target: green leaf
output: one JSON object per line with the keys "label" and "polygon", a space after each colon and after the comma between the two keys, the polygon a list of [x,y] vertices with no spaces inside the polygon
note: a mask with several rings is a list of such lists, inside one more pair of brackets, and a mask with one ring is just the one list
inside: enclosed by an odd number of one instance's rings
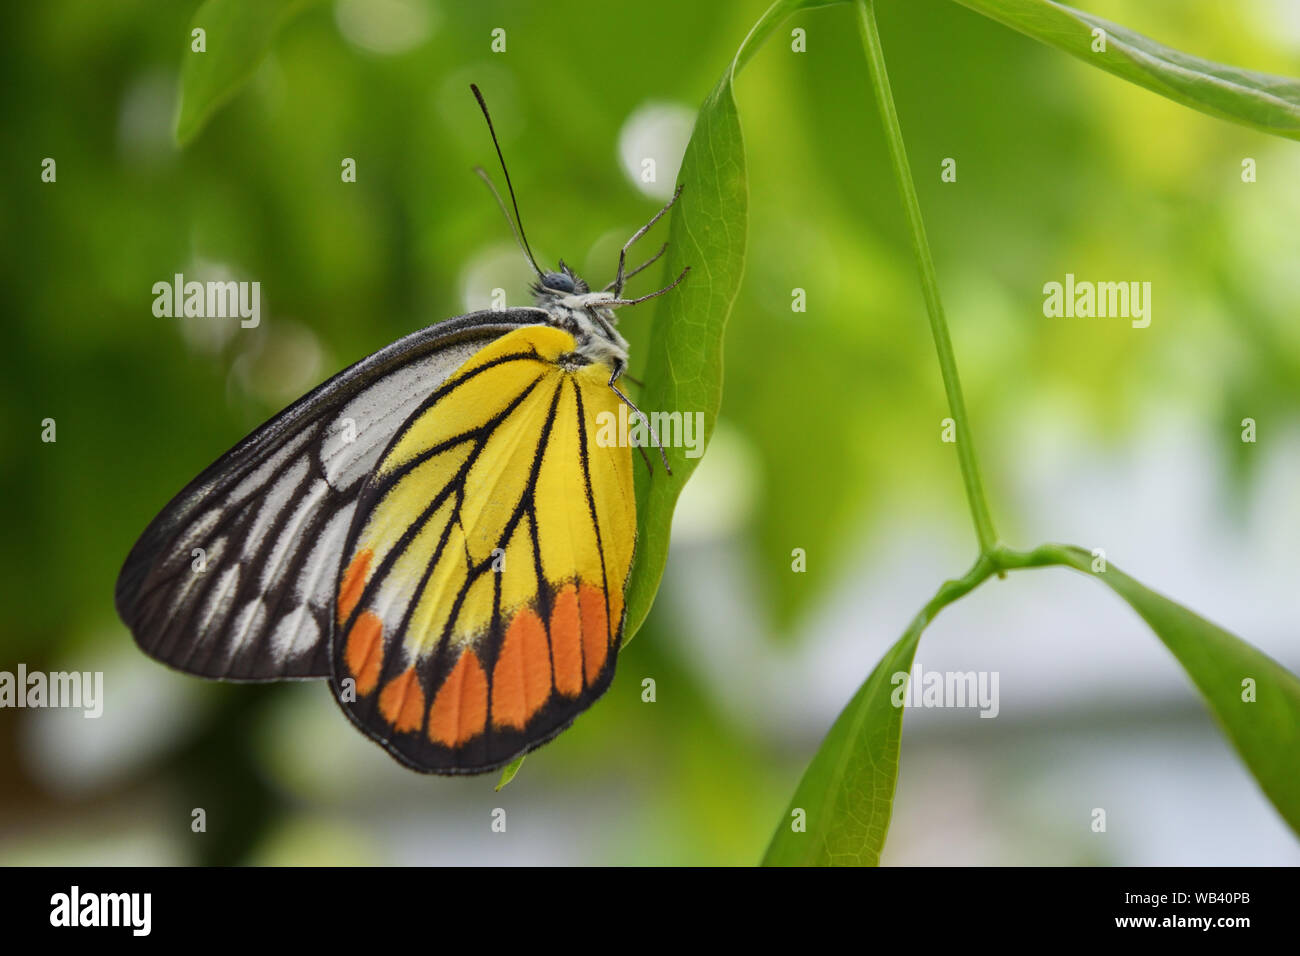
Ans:
{"label": "green leaf", "polygon": [[[661,299],[650,333],[647,364],[642,375],[645,385],[636,402],[644,410],[703,414],[705,443],[712,434],[721,402],[723,340],[727,321],[741,284],[746,250],[748,195],[744,146],[733,90],[734,77],[770,34],[790,14],[799,9],[830,5],[826,0],[778,0],[759,19],[701,107],[677,177],[684,188],[671,216],[666,274],[674,278],[689,266],[692,271],[678,288]],[[637,548],[627,596],[626,644],[641,626],[653,602],[666,564],[672,516],[678,496],[700,459],[685,457],[681,448],[667,448],[673,474],[667,476],[652,449],[653,475],[638,465],[636,482],[638,526]]]}
{"label": "green leaf", "polygon": [[318,0],[207,0],[197,9],[190,30],[201,28],[205,31],[205,52],[195,52],[192,47],[192,32],[186,39],[174,136],[178,145],[185,145],[198,135],[215,111],[236,94],[252,75],[268,51],[278,30]]}
{"label": "green leaf", "polygon": [[[1181,104],[1214,116],[1292,139],[1300,139],[1300,81],[1215,63],[1168,47],[1124,27],[1051,0],[955,0],[961,4],[1003,24]],[[1105,31],[1105,52],[1093,52],[1094,29]]]}
{"label": "green leaf", "polygon": [[[1300,680],[1272,658],[1228,632],[1160,594],[1150,590],[1111,565],[1101,574],[1091,571],[1092,555],[1077,549],[1066,549],[1068,564],[1104,582],[1133,607],[1177,659],[1202,694],[1221,727],[1275,807],[1295,832],[1300,835]],[[1246,680],[1253,681],[1254,701],[1243,700]]]}
{"label": "green leaf", "polygon": [[512,781],[523,764],[526,755],[521,755],[514,760],[503,769],[498,783],[494,789],[497,793],[500,791]]}
{"label": "green leaf", "polygon": [[[888,651],[835,722],[804,775],[770,843],[762,864],[776,866],[827,865],[877,865],[888,832],[897,775],[904,708],[895,706],[891,698],[895,690],[894,674],[910,674],[916,647],[929,617],[923,612]],[[805,832],[794,831],[795,812],[803,810]]]}

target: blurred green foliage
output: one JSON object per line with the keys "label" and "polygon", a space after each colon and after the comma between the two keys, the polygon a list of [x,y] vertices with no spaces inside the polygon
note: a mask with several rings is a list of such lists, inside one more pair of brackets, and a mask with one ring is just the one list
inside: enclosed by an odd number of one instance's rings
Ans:
{"label": "blurred green foliage", "polygon": [[[0,490],[8,548],[0,549],[0,669],[123,660],[137,653],[111,607],[115,573],[136,535],[176,490],[252,427],[323,377],[412,330],[463,311],[466,264],[510,237],[471,167],[494,159],[467,84],[478,82],[490,100],[538,258],[564,258],[595,283],[613,273],[617,244],[659,206],[621,171],[617,142],[627,117],[650,100],[698,107],[765,2],[632,4],[415,3],[418,44],[394,53],[364,49],[345,29],[356,3],[318,3],[285,29],[247,86],[181,151],[172,142],[177,87],[196,4],[7,4],[0,13],[0,97],[5,347],[0,352]],[[1012,542],[1053,536],[1019,523],[1015,474],[1034,454],[1018,425],[1027,409],[1063,415],[1116,444],[1142,423],[1135,412],[1157,397],[1224,427],[1223,455],[1247,490],[1254,449],[1234,440],[1246,414],[1280,431],[1297,424],[1300,279],[1292,235],[1300,210],[1300,164],[1292,145],[1191,112],[1078,63],[944,0],[879,3],[882,32],[999,528]],[[946,408],[858,42],[843,9],[799,13],[809,52],[797,55],[778,31],[736,84],[749,161],[751,249],[727,339],[722,419],[752,472],[754,497],[724,538],[743,554],[760,642],[796,639],[883,532],[915,518],[967,524],[954,454],[935,438]],[[575,846],[567,861],[755,863],[824,728],[798,741],[768,739],[727,709],[681,651],[713,636],[672,612],[670,582],[605,699],[494,796],[495,777],[441,781],[409,775],[375,751],[370,800],[347,785],[360,741],[317,687],[213,687],[143,664],[193,712],[172,741],[88,793],[54,791],[23,750],[24,714],[0,710],[0,856],[60,852],[49,832],[131,832],[146,858],[215,862],[368,861],[360,827],[385,819],[387,799],[418,807],[433,860],[475,857],[459,832],[483,807],[545,805],[621,819],[622,843]],[[1267,21],[1212,2],[1105,0],[1088,9],[1210,59],[1296,75],[1300,62]],[[151,313],[153,283],[207,262],[263,284],[263,324],[213,343]],[[1160,292],[1152,328],[1043,321],[1041,285],[1066,273],[1151,279]],[[193,806],[221,821],[198,847],[186,840]],[[636,357],[646,333],[632,310],[622,320]],[[1258,159],[1260,183],[1240,182],[1241,157]],[[958,157],[958,184],[940,183],[942,158]],[[808,551],[809,574],[790,574],[791,548]],[[645,674],[661,688],[653,708],[639,701]],[[508,53],[489,51],[492,28],[508,30]],[[357,159],[357,183],[340,182],[342,158]],[[57,183],[40,181],[42,158],[57,159]],[[42,419],[56,419],[58,443],[40,442]],[[792,289],[807,290],[808,312],[791,312]]]}

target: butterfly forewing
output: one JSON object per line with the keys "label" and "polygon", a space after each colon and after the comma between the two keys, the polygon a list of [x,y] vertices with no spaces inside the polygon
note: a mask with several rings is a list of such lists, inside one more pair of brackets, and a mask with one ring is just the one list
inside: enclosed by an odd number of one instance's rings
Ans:
{"label": "butterfly forewing", "polygon": [[340,558],[361,489],[398,430],[417,408],[487,341],[540,318],[535,309],[467,314],[410,335],[340,373],[248,436],[191,483],[154,519],[129,554],[116,585],[116,607],[143,650],[164,663],[199,676],[244,680],[326,677],[330,675],[329,634],[333,622]]}
{"label": "butterfly forewing", "polygon": [[559,733],[604,691],[612,677],[623,623],[623,597],[634,545],[635,509],[629,448],[597,442],[599,414],[616,414],[618,399],[608,387],[607,368],[564,364],[575,343],[569,332],[532,325],[504,335],[484,348],[427,398],[397,434],[360,494],[339,572],[332,657],[335,691],[349,717],[402,761],[426,772],[477,772],[501,765]]}

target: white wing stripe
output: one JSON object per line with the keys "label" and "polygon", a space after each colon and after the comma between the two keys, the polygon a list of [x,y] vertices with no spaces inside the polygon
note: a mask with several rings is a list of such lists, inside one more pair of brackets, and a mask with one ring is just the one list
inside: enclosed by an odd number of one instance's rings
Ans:
{"label": "white wing stripe", "polygon": [[294,494],[307,475],[310,467],[307,459],[301,458],[286,472],[264,496],[256,518],[247,532],[243,542],[242,559],[248,561],[265,548],[264,538],[272,524],[294,499]]}
{"label": "white wing stripe", "polygon": [[246,603],[240,612],[234,624],[230,641],[226,649],[227,660],[233,658],[246,642],[250,635],[260,632],[265,625],[266,615],[266,606],[262,599],[258,597]]}
{"label": "white wing stripe", "polygon": [[263,591],[271,590],[285,565],[286,561],[296,553],[303,542],[297,534],[309,517],[313,516],[329,489],[328,483],[317,478],[300,501],[288,523],[282,528],[262,570],[260,585]]}
{"label": "white wing stripe", "polygon": [[229,605],[233,599],[234,590],[238,583],[240,568],[237,564],[227,568],[222,574],[207,600],[202,618],[196,629],[200,632],[205,631],[209,626],[219,610],[223,619],[227,614]]}
{"label": "white wing stripe", "polygon": [[280,466],[299,450],[310,434],[310,429],[304,429],[291,437],[237,484],[227,497],[225,504],[227,508],[242,501],[263,487]]}

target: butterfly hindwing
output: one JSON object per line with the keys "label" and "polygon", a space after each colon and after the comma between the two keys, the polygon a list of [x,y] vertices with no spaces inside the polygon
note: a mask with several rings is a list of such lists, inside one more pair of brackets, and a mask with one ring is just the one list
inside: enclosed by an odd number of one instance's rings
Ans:
{"label": "butterfly hindwing", "polygon": [[471,313],[416,332],[343,371],[260,427],[191,482],[150,524],[126,560],[116,586],[116,608],[144,651],[172,667],[201,676],[239,680],[329,677],[329,644],[340,559],[360,491],[396,432],[417,407],[486,342],[540,318],[537,310]]}
{"label": "butterfly hindwing", "polygon": [[419,770],[451,773],[489,770],[555,736],[608,688],[622,634],[624,593],[636,535],[630,450],[613,442],[597,442],[601,412],[616,416],[618,399],[608,387],[608,368],[567,362],[575,339],[555,327],[531,326],[505,334],[485,347],[428,397],[398,432],[359,496],[339,573],[332,656],[334,692],[353,721],[403,762]]}

